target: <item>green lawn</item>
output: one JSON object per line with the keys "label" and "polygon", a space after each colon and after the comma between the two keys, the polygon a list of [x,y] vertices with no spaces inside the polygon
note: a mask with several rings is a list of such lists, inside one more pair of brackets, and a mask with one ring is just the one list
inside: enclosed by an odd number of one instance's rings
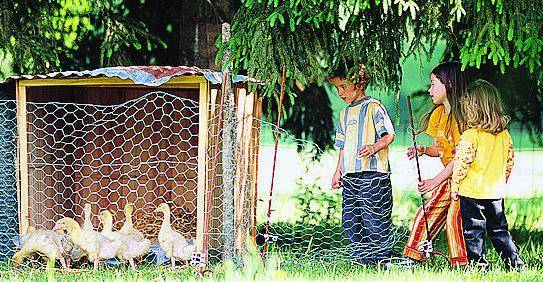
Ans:
{"label": "green lawn", "polygon": [[[450,267],[447,261],[440,257],[411,269],[397,269],[385,270],[352,264],[349,259],[341,254],[341,250],[326,251],[314,245],[309,248],[301,245],[301,252],[292,253],[275,245],[264,268],[256,249],[251,249],[243,256],[244,267],[230,263],[213,265],[214,273],[202,277],[192,268],[173,271],[162,267],[142,266],[135,272],[125,267],[117,268],[111,267],[95,272],[88,270],[73,273],[49,272],[36,268],[14,269],[6,266],[0,274],[0,280],[5,281],[153,281],[278,281],[286,280],[303,281],[342,281],[346,280],[361,281],[368,279],[379,281],[414,281],[418,280],[447,281],[540,281],[543,268],[543,243],[542,209],[543,199],[511,199],[506,201],[508,219],[513,236],[520,250],[522,259],[527,263],[527,269],[521,273],[504,271],[498,256],[491,246],[487,246],[489,260],[492,264],[492,268],[487,274],[465,268],[457,269]],[[416,195],[399,195],[398,203],[404,210],[413,211],[417,205]],[[436,249],[446,251],[446,241],[443,233],[436,239]],[[395,214],[395,224],[401,224],[408,221],[399,214]],[[398,240],[397,248],[401,249],[403,242]],[[309,233],[310,236],[318,237],[319,233]]]}

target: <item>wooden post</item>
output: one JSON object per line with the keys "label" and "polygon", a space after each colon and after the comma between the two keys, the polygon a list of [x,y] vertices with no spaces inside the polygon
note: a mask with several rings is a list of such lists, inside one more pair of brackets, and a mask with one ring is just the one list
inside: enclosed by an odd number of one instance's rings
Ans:
{"label": "wooden post", "polygon": [[208,87],[208,82],[200,82],[199,101],[199,123],[198,146],[198,175],[197,198],[197,221],[196,244],[196,252],[204,254],[205,261],[207,261],[207,254],[204,253],[204,231],[206,206],[205,200],[207,191],[206,190],[207,161],[206,154],[208,134],[208,104],[209,100]]}
{"label": "wooden post", "polygon": [[[223,58],[222,70],[223,80],[222,90],[225,95],[224,112],[223,143],[222,157],[223,165],[223,226],[222,230],[224,241],[224,259],[229,260],[234,258],[234,192],[235,190],[234,185],[235,171],[234,158],[236,134],[236,130],[234,126],[235,120],[235,99],[231,84],[229,60],[229,52],[226,51]],[[230,26],[227,22],[222,24],[222,42],[227,43],[230,38]]]}
{"label": "wooden post", "polygon": [[27,137],[27,123],[26,100],[26,86],[21,86],[19,81],[17,81],[17,99],[16,103],[17,117],[18,147],[18,171],[19,178],[17,182],[18,183],[19,197],[19,233],[23,235],[26,234],[29,224],[29,204],[28,183],[29,185],[28,176],[28,160]]}
{"label": "wooden post", "polygon": [[262,100],[259,98],[257,93],[254,93],[255,99],[255,106],[253,110],[254,120],[253,127],[251,133],[252,138],[251,147],[251,157],[252,155],[251,164],[252,168],[251,177],[251,199],[252,217],[251,222],[252,232],[251,234],[256,243],[257,229],[257,216],[258,194],[258,170],[259,160],[260,138],[261,123],[262,111]]}

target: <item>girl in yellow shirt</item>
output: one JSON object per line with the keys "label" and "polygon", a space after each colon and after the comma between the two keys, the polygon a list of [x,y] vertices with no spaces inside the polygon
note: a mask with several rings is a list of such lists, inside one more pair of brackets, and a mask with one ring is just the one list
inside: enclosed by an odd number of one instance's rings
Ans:
{"label": "girl in yellow shirt", "polygon": [[524,267],[523,262],[509,232],[504,210],[504,204],[505,186],[510,174],[513,164],[513,145],[507,126],[509,119],[505,114],[499,92],[494,86],[483,80],[477,80],[468,89],[468,95],[461,100],[462,115],[458,119],[469,128],[463,132],[457,145],[454,160],[451,188],[451,198],[456,201],[459,199],[468,259],[486,270],[488,263],[485,258],[485,250],[483,238],[486,231],[494,247],[506,264],[506,267],[520,269]]}

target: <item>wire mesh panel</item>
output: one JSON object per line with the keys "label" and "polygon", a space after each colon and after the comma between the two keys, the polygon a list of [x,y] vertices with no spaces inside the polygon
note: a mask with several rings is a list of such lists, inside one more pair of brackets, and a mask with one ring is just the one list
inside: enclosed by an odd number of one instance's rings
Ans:
{"label": "wire mesh panel", "polygon": [[[18,198],[19,202],[26,202],[28,208],[18,211],[27,215],[29,227],[17,241],[24,246],[24,242],[42,236],[44,231],[52,231],[62,217],[74,219],[84,232],[103,232],[107,229],[102,215],[106,210],[112,214],[111,231],[119,231],[126,221],[124,208],[130,203],[134,208],[132,218],[134,228],[143,234],[145,238],[153,242],[143,259],[160,263],[172,256],[187,262],[199,251],[205,251],[207,262],[218,262],[225,257],[225,244],[231,244],[238,251],[243,249],[255,217],[250,216],[254,202],[252,176],[256,171],[254,150],[258,147],[258,130],[253,130],[253,120],[245,124],[243,120],[252,118],[255,98],[243,92],[238,102],[244,104],[233,110],[241,110],[240,115],[227,122],[221,121],[223,108],[214,101],[208,105],[205,122],[208,130],[201,131],[201,105],[197,99],[184,98],[164,92],[152,92],[117,105],[105,105],[57,102],[26,102],[27,127],[28,199]],[[227,147],[234,152],[230,161],[233,165],[234,185],[225,189],[222,182],[223,168],[222,151],[227,146],[222,144],[222,136],[227,129],[237,137]],[[186,239],[188,245],[171,247],[171,241],[179,241],[180,235]],[[224,218],[224,210],[231,207],[234,211],[233,218]],[[1,253],[9,257],[15,246],[10,245]],[[36,251],[23,255],[31,258],[40,248],[39,244],[29,249]],[[205,138],[204,158],[199,150],[201,138]],[[14,168],[13,159],[6,158],[6,167]],[[225,202],[225,191],[231,194],[232,203]],[[224,228],[225,220],[232,220],[233,226]],[[10,224],[14,235],[18,234],[16,224]],[[90,207],[88,219],[84,218],[86,205]],[[202,176],[198,169],[202,163],[206,167]],[[47,232],[46,238],[53,240],[56,235]],[[203,187],[199,187],[198,178],[205,179]],[[164,217],[171,221],[164,230]],[[165,202],[168,208],[156,210]],[[199,230],[197,221],[205,222]],[[169,237],[160,234],[167,229]],[[16,141],[9,139],[13,147]],[[17,216],[10,218],[16,223]],[[123,237],[114,237],[122,241]]]}
{"label": "wire mesh panel", "polygon": [[[260,234],[258,242],[262,245],[266,243],[270,253],[281,253],[285,259],[297,259],[304,258],[327,264],[336,261],[350,261],[363,264],[376,263],[383,259],[398,257],[401,244],[406,240],[408,230],[398,222],[393,220],[393,199],[390,175],[386,173],[364,173],[360,175],[347,174],[342,176],[341,189],[332,189],[328,178],[333,174],[337,160],[337,155],[332,157],[324,154],[322,163],[312,161],[301,157],[310,151],[316,149],[312,143],[294,138],[282,130],[280,137],[281,143],[276,160],[274,160],[274,146],[264,144],[260,149],[260,168],[271,168],[274,161],[278,162],[275,176],[275,187],[272,196],[270,213],[269,234],[265,235],[265,229],[271,183],[271,174],[264,172],[259,182],[259,198],[262,200],[259,205],[259,230]],[[266,132],[275,132],[276,126],[264,122],[261,131]],[[302,153],[296,152],[301,147]]]}
{"label": "wire mesh panel", "polygon": [[[30,225],[38,228],[51,229],[60,217],[71,217],[83,223],[83,205],[89,202],[92,206],[92,222],[95,227],[99,224],[98,211],[108,209],[119,215],[126,203],[133,203],[136,209],[134,216],[135,223],[147,225],[148,221],[140,219],[150,212],[148,207],[155,207],[164,202],[170,203],[174,212],[182,216],[173,219],[173,224],[183,228],[186,236],[194,236],[196,201],[197,166],[198,106],[197,101],[182,99],[166,93],[155,92],[120,105],[108,106],[61,103],[27,103],[29,184],[28,217]],[[156,226],[141,226],[148,238],[156,237]]]}
{"label": "wire mesh panel", "polygon": [[16,173],[15,167],[16,147],[17,143],[16,136],[16,107],[14,101],[0,101],[0,155],[2,156],[0,159],[0,231],[0,259],[3,260],[12,256],[18,236],[17,190]]}
{"label": "wire mesh panel", "polygon": [[[228,108],[224,105],[224,101],[218,93],[213,91],[210,103],[207,160],[207,183],[205,215],[204,246],[204,251],[209,251],[210,262],[214,262],[223,257],[238,257],[244,252],[248,238],[256,234],[256,198],[258,171],[258,153],[260,141],[260,100],[256,95],[251,93],[247,94],[244,89],[239,89],[235,104]],[[224,137],[226,132],[230,132],[230,142],[226,142]],[[227,150],[232,152],[231,157],[228,158]],[[226,177],[231,177],[230,181],[225,181]],[[231,170],[227,175],[227,168]]]}

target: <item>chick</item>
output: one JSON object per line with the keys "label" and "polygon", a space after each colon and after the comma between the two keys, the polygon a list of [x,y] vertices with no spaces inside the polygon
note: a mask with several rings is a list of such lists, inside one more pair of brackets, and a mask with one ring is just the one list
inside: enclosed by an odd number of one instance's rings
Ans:
{"label": "chick", "polygon": [[154,212],[162,212],[164,215],[160,230],[158,236],[158,240],[162,250],[163,250],[167,257],[170,258],[172,268],[176,267],[175,266],[175,259],[184,260],[187,265],[194,250],[194,244],[189,244],[184,236],[177,232],[172,229],[170,215],[171,217],[170,207],[165,203],[161,203]]}
{"label": "chick", "polygon": [[116,240],[110,240],[103,235],[93,230],[85,230],[80,227],[75,220],[68,218],[62,218],[56,222],[54,230],[61,230],[65,232],[74,244],[86,252],[88,258],[94,265],[94,270],[97,270],[100,261],[116,257],[119,251],[123,246],[123,242]]}

